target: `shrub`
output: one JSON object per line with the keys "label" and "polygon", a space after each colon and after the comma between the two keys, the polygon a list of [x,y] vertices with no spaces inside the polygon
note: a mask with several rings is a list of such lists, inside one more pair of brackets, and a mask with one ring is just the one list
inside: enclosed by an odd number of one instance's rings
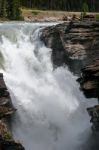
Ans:
{"label": "shrub", "polygon": [[10,133],[9,132],[5,132],[3,136],[4,139],[7,140],[12,140],[12,137]]}
{"label": "shrub", "polygon": [[31,12],[35,15],[38,15],[39,13],[39,11],[34,10]]}
{"label": "shrub", "polygon": [[96,14],[96,21],[99,21],[99,14]]}
{"label": "shrub", "polygon": [[84,15],[85,17],[88,11],[89,13],[89,8],[87,3],[85,3],[87,2],[83,3],[82,8],[81,17],[83,20]]}

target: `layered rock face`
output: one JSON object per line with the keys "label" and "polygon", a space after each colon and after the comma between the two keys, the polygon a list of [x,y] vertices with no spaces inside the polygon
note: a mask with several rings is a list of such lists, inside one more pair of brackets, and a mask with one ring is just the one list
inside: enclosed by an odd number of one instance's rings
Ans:
{"label": "layered rock face", "polygon": [[[70,70],[74,73],[78,74],[80,77],[78,80],[80,84],[81,89],[84,93],[87,98],[98,98],[98,102],[99,100],[99,22],[93,21],[72,21],[69,23],[65,23],[55,26],[51,27],[47,27],[47,28],[43,30],[43,32],[41,36],[41,40],[43,40],[46,46],[50,48],[52,48],[52,59],[53,63],[55,66],[59,66],[65,64],[67,64]],[[95,106],[87,109],[88,112],[91,117],[91,120],[90,120],[93,124],[94,129],[99,131],[99,104]]]}
{"label": "layered rock face", "polygon": [[12,137],[10,131],[9,133],[8,127],[6,122],[8,117],[12,117],[11,116],[16,110],[17,109],[13,108],[11,101],[10,95],[6,86],[3,78],[3,74],[1,72],[0,75],[0,150],[24,150],[23,146],[19,143],[15,142]]}
{"label": "layered rock face", "polygon": [[0,73],[0,119],[1,119],[10,115],[14,113],[15,110],[12,105],[10,95],[8,91],[3,78],[3,74]]}
{"label": "layered rock face", "polygon": [[[95,61],[91,64],[82,69],[82,75],[79,79],[80,85],[81,85],[81,89],[84,93],[87,98],[97,98],[98,100],[98,104],[99,102],[99,60],[97,60]],[[91,118],[90,122],[93,124],[92,129],[95,131],[99,131],[99,104],[95,106],[90,108],[87,108],[87,110]]]}
{"label": "layered rock face", "polygon": [[89,65],[82,69],[82,75],[79,80],[81,87],[81,88],[84,92],[85,96],[86,94],[86,97],[90,98],[95,97],[95,98],[99,98],[99,60],[97,60],[92,63],[94,64]]}
{"label": "layered rock face", "polygon": [[66,64],[69,66],[70,70],[74,72],[74,73],[78,73],[82,72],[80,70],[87,64],[91,63],[95,60],[99,58],[99,49],[98,51],[99,45],[99,22],[85,21],[87,22],[80,21],[72,22],[72,21],[69,23],[65,23],[50,27],[45,28],[41,36],[41,40],[43,40],[46,46],[50,48],[52,48],[52,59],[54,66],[59,66],[65,64]]}

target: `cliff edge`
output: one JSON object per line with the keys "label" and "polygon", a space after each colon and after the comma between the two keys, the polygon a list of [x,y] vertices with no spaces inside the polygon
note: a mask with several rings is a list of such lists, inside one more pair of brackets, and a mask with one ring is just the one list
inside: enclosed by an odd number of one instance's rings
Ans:
{"label": "cliff edge", "polygon": [[13,106],[11,100],[10,95],[7,88],[3,78],[3,74],[1,72],[0,74],[0,150],[24,150],[24,147],[19,143],[14,141],[14,140],[8,128],[9,119],[13,114],[16,110]]}

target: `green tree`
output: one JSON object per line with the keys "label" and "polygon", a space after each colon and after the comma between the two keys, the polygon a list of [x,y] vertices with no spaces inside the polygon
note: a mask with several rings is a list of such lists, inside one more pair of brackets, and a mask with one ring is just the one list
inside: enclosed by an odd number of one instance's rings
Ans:
{"label": "green tree", "polygon": [[7,15],[6,11],[6,7],[7,5],[6,0],[1,0],[0,11],[0,17],[5,18]]}
{"label": "green tree", "polygon": [[85,16],[88,11],[89,13],[89,8],[87,3],[85,1],[82,6],[82,17]]}
{"label": "green tree", "polygon": [[8,1],[7,5],[8,3],[7,8],[7,17],[12,20],[20,20],[21,18],[20,4],[19,0],[8,0]]}

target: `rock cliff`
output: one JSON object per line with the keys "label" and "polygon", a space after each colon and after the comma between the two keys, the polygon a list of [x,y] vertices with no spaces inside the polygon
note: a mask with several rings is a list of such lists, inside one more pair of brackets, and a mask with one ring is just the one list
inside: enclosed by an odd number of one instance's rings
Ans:
{"label": "rock cliff", "polygon": [[55,67],[58,66],[65,64],[67,64],[72,72],[79,74],[80,73],[82,68],[87,65],[99,58],[99,22],[87,21],[72,21],[69,23],[65,23],[50,27],[45,28],[42,33],[41,38],[44,42],[47,47],[52,48],[52,60]]}
{"label": "rock cliff", "polygon": [[[73,73],[78,74],[79,78],[78,80],[80,84],[80,88],[84,93],[87,98],[98,98],[98,102],[99,100],[99,21],[72,21],[68,23],[65,23],[43,29],[42,33],[41,38],[44,42],[47,47],[52,48],[52,61],[55,67],[66,64]],[[99,130],[99,107],[98,105],[87,109],[88,112],[91,117],[91,121],[93,124],[95,129]]]}
{"label": "rock cliff", "polygon": [[12,105],[10,95],[6,86],[3,78],[3,74],[1,72],[0,75],[0,150],[24,150],[23,146],[19,143],[15,142],[9,130],[8,129],[7,123],[9,120],[8,116],[9,117],[11,117],[11,116],[16,110]]}

